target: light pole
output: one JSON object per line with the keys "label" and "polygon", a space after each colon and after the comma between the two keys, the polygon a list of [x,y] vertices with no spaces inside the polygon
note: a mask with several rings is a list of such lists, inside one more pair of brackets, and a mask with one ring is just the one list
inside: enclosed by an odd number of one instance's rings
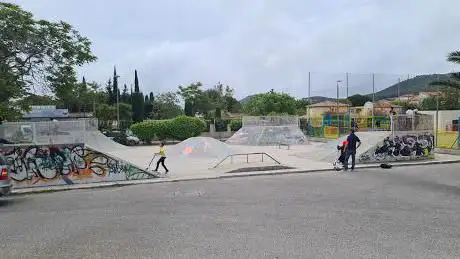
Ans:
{"label": "light pole", "polygon": [[[115,95],[116,94],[117,110],[117,125],[119,131],[120,129],[120,122],[119,105],[119,92],[118,83]],[[118,79],[120,76],[118,75],[114,76]]]}
{"label": "light pole", "polygon": [[337,122],[338,134],[338,138],[340,135],[340,127],[339,110],[339,83],[343,81],[339,80],[338,80],[336,81],[337,95]]}
{"label": "light pole", "polygon": [[436,124],[435,147],[437,147],[438,143],[438,130],[439,124],[438,126],[439,120],[439,91],[436,95]]}

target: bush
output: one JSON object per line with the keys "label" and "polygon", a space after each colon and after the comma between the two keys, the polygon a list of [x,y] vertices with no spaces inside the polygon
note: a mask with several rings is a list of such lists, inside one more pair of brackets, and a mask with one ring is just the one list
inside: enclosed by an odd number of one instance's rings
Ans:
{"label": "bush", "polygon": [[231,131],[238,131],[242,126],[242,120],[240,119],[236,120],[232,120],[230,121],[230,125]]}
{"label": "bush", "polygon": [[172,124],[168,127],[170,131],[169,134],[172,139],[180,140],[184,140],[191,137],[199,136],[205,129],[206,124],[199,118],[183,116],[179,116],[169,122]]}
{"label": "bush", "polygon": [[144,141],[149,142],[156,137],[161,140],[167,139],[176,140],[184,140],[188,138],[197,136],[201,134],[205,128],[205,123],[201,120],[199,118],[183,116],[181,116],[174,119],[168,120],[150,120],[141,122],[134,124],[130,127],[131,131],[141,140]]}
{"label": "bush", "polygon": [[131,125],[130,130],[141,140],[147,142],[149,142],[156,136],[155,125],[157,122],[149,120],[148,120]]}

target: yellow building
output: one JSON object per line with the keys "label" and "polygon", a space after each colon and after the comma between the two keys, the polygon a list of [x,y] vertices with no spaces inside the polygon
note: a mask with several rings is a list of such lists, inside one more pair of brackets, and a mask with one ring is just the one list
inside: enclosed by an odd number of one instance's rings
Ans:
{"label": "yellow building", "polygon": [[307,115],[309,118],[322,117],[325,113],[340,114],[346,114],[348,113],[351,106],[350,104],[340,103],[335,102],[331,101],[323,101],[325,102],[320,102],[315,104],[309,105],[307,109]]}

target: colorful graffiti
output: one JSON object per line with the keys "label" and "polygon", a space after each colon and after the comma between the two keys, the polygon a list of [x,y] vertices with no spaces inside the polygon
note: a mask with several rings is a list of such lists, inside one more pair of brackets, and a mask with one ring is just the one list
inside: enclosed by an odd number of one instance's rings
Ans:
{"label": "colorful graffiti", "polygon": [[19,146],[9,147],[3,147],[0,151],[0,155],[3,155],[10,167],[10,174],[16,187],[70,184],[105,181],[132,180],[145,179],[155,177],[132,165],[91,149],[85,147],[84,144],[70,144],[68,145]]}
{"label": "colorful graffiti", "polygon": [[385,138],[383,142],[379,144],[375,147],[367,151],[360,155],[359,161],[364,163],[381,162],[387,162],[407,160],[417,160],[433,158],[434,150],[434,137],[432,133],[405,133],[401,134],[397,134],[394,138],[390,137]]}

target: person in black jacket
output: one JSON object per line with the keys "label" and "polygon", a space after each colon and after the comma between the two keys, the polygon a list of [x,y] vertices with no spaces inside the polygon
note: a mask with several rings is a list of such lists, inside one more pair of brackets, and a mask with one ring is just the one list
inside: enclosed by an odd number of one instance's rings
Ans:
{"label": "person in black jacket", "polygon": [[350,130],[350,134],[347,138],[347,141],[345,149],[346,151],[344,167],[345,170],[348,170],[348,161],[351,155],[352,160],[352,164],[351,169],[353,171],[355,167],[356,151],[358,149],[361,144],[360,138],[355,135],[355,131],[356,130],[352,129]]}

